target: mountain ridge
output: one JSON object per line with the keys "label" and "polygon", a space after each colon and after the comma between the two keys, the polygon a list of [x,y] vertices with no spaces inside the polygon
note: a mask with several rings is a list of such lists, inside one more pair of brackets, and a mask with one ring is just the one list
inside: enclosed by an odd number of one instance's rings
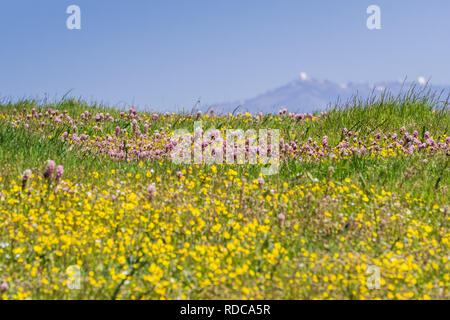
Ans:
{"label": "mountain ridge", "polygon": [[300,78],[294,80],[284,85],[274,89],[269,90],[255,97],[239,101],[212,104],[202,109],[206,112],[212,108],[217,113],[227,113],[235,111],[246,112],[254,114],[259,112],[270,113],[276,113],[282,108],[287,108],[290,112],[305,113],[326,110],[329,106],[339,101],[344,103],[355,96],[365,99],[374,96],[379,96],[384,92],[388,92],[395,96],[406,92],[414,87],[418,93],[425,93],[431,90],[431,92],[442,93],[446,95],[450,94],[450,86],[440,85],[431,85],[422,77],[416,81],[384,81],[371,84],[367,82],[350,82],[341,84],[328,80],[320,80],[307,77],[306,73],[301,73]]}

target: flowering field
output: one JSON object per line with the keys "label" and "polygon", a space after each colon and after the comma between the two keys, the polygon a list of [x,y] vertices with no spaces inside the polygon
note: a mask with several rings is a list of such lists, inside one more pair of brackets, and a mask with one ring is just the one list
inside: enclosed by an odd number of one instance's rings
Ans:
{"label": "flowering field", "polygon": [[[292,114],[284,110],[275,115],[228,114],[160,114],[102,108],[71,99],[40,107],[33,100],[0,106],[0,295],[2,299],[328,299],[449,299],[449,194],[450,116],[448,108],[429,97],[419,98],[411,96],[355,103],[346,109],[336,108],[318,114]],[[280,168],[277,174],[262,176],[260,164],[175,164],[170,156],[177,144],[172,132],[181,128],[194,134],[194,121],[202,121],[204,129],[215,128],[221,133],[230,128],[280,130],[279,152]],[[247,158],[253,150],[245,140],[243,152]]]}

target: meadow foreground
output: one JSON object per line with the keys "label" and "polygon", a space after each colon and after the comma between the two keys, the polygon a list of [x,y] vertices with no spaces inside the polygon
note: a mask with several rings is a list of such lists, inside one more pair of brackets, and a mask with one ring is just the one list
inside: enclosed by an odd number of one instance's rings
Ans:
{"label": "meadow foreground", "polygon": [[[3,104],[0,108],[0,294],[2,299],[317,299],[449,299],[449,171],[450,139],[448,135],[450,120],[448,105],[437,105],[432,98],[418,98],[412,95],[364,102],[318,114],[293,114],[283,111],[276,115],[157,114],[90,106],[75,99],[39,107],[34,101]],[[277,174],[262,176],[260,164],[175,164],[169,156],[175,145],[172,133],[179,128],[194,132],[194,121],[202,121],[205,130],[213,127],[222,132],[229,128],[280,130],[279,154],[280,168]],[[247,145],[244,150],[246,158],[252,150]]]}

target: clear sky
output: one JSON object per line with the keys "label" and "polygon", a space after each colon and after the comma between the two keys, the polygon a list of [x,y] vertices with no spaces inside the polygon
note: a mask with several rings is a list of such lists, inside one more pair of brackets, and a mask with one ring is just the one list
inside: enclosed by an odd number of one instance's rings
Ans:
{"label": "clear sky", "polygon": [[[148,0],[1,0],[0,5],[0,96],[5,97],[59,97],[73,88],[72,95],[113,105],[131,104],[152,109],[191,108],[199,97],[203,104],[249,98],[295,79],[302,72],[319,79],[327,79],[338,82],[396,80],[405,78],[431,77],[434,84],[450,84],[450,0],[343,0]],[[66,25],[66,8],[73,4],[81,7],[81,30],[67,30]],[[366,9],[371,3],[381,7],[381,30],[368,30]]]}

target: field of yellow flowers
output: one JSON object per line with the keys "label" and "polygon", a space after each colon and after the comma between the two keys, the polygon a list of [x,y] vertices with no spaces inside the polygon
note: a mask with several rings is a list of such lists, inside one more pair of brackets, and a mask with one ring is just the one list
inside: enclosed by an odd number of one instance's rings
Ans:
{"label": "field of yellow flowers", "polygon": [[[418,98],[412,94],[401,98],[390,97],[374,101],[355,101],[353,105],[315,114],[292,114],[283,109],[278,115],[246,113],[219,115],[213,113],[167,114],[110,109],[69,99],[45,106],[28,99],[17,103],[2,103],[0,109],[0,299],[449,299],[449,161],[450,149],[448,104],[440,105],[430,97]],[[229,128],[256,129],[271,128],[280,129],[280,171],[275,175],[261,176],[261,165],[199,164],[174,164],[169,155],[174,146],[172,131],[181,128],[194,132],[193,123],[202,120],[205,128],[216,128],[220,133]]]}

